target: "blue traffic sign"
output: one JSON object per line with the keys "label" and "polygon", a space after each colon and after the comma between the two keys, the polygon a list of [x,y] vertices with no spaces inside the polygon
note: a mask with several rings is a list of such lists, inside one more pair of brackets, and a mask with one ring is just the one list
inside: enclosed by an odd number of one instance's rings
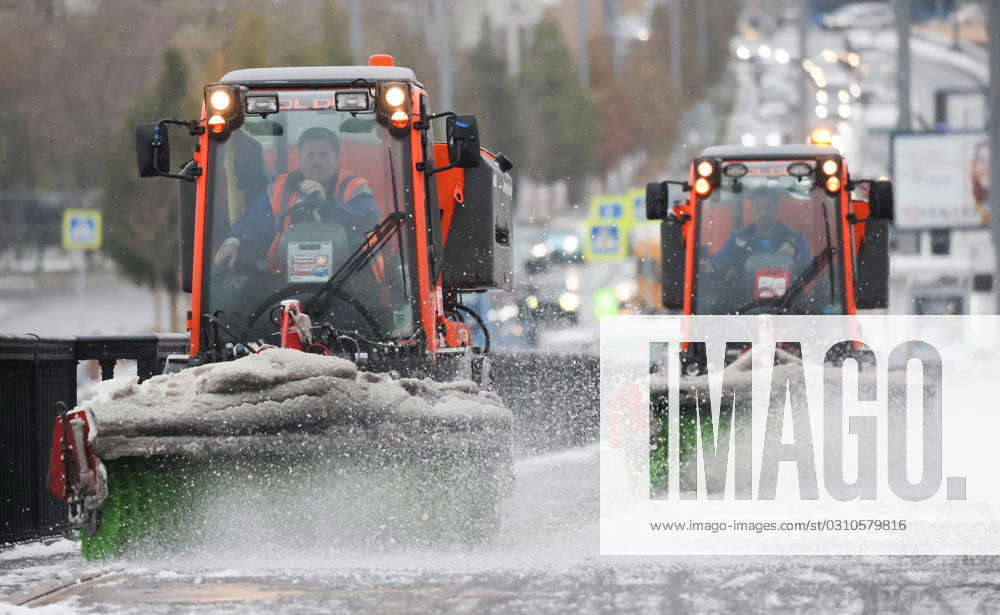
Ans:
{"label": "blue traffic sign", "polygon": [[100,210],[82,209],[68,209],[64,212],[62,228],[62,239],[63,247],[67,249],[86,249],[95,250],[100,248],[102,239],[102,219]]}

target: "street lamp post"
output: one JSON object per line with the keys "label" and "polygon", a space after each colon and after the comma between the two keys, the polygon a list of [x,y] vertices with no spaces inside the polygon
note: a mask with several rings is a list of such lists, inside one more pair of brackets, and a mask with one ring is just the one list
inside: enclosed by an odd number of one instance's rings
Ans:
{"label": "street lamp post", "polygon": [[[990,174],[991,178],[990,201],[990,223],[995,259],[994,280],[1000,272],[1000,189],[997,185],[997,181],[1000,177],[1000,121],[997,121],[997,113],[988,107],[987,123],[990,142]],[[1000,95],[1000,2],[988,2],[989,61],[990,65],[990,79],[988,87],[988,101],[996,101]],[[1000,291],[994,290],[997,302],[996,313],[1000,314]],[[993,289],[997,288],[996,281]]]}
{"label": "street lamp post", "polygon": [[897,87],[898,111],[897,130],[901,132],[908,132],[912,129],[911,84],[910,22],[911,18],[911,0],[894,0],[897,37]]}
{"label": "street lamp post", "polygon": [[798,83],[799,107],[800,111],[799,116],[799,135],[803,140],[809,133],[809,129],[812,107],[807,100],[809,96],[809,88],[807,80],[808,74],[800,64],[809,58],[808,41],[808,34],[810,26],[810,0],[800,0],[798,32],[799,59],[801,71]]}

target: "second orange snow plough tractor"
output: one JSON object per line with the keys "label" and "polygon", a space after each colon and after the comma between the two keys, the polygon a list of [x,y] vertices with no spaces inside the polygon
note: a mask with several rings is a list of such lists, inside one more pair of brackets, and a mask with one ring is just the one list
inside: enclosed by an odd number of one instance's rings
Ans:
{"label": "second orange snow plough tractor", "polygon": [[[376,55],[364,66],[243,69],[234,71],[205,88],[202,117],[195,121],[168,119],[139,126],[136,134],[139,175],[180,180],[181,287],[190,294],[190,354],[171,364],[189,368],[116,389],[60,417],[53,440],[50,484],[85,530],[84,555],[101,558],[142,540],[181,499],[196,497],[228,467],[225,482],[235,485],[252,478],[287,483],[288,465],[320,464],[320,475],[336,475],[330,457],[356,459],[379,454],[378,464],[412,453],[431,478],[409,483],[422,516],[446,516],[472,540],[496,531],[498,501],[510,468],[510,416],[497,397],[476,386],[488,381],[489,336],[480,317],[461,304],[460,293],[511,288],[512,186],[510,160],[481,149],[475,117],[431,112],[429,96],[410,69],[396,66],[391,56]],[[183,128],[198,140],[192,160],[172,171],[168,132],[170,126]],[[420,499],[431,487],[473,480],[472,490],[445,506]],[[484,328],[485,348],[472,348],[473,325]],[[430,135],[437,119],[444,125],[445,142],[435,143]],[[246,458],[269,459],[247,472]]]}
{"label": "second orange snow plough tractor", "polygon": [[[891,182],[857,179],[850,175],[846,160],[819,131],[810,144],[758,147],[710,146],[691,162],[688,180],[652,183],[647,186],[647,218],[660,220],[662,306],[671,312],[691,315],[787,314],[792,315],[854,315],[859,310],[885,308],[888,300],[889,228],[894,216]],[[708,343],[694,342],[681,345],[680,358],[681,377],[677,405],[680,416],[679,460],[683,467],[693,467],[689,455],[696,455],[697,430],[708,389]],[[669,462],[669,395],[665,353],[657,358],[656,376],[651,379],[650,475],[652,497],[665,497]],[[751,344],[727,343],[723,364],[742,391],[749,390],[748,362],[738,360],[753,348]],[[749,416],[752,409],[734,400],[750,398],[729,387],[721,400],[721,408],[733,408],[734,415]],[[801,353],[797,344],[781,344],[782,355],[775,353],[775,365]],[[684,194],[678,203],[671,202],[669,187],[678,186]]]}
{"label": "second orange snow plough tractor", "polygon": [[[885,308],[888,300],[889,228],[894,214],[891,182],[852,178],[840,151],[828,146],[811,144],[770,147],[719,146],[706,148],[692,163],[689,180],[654,183],[647,185],[647,217],[661,220],[661,262],[662,302],[665,308],[687,314],[853,314],[860,309]],[[668,186],[677,185],[686,195],[680,204],[670,204]],[[858,201],[851,195],[863,191],[867,199]]]}

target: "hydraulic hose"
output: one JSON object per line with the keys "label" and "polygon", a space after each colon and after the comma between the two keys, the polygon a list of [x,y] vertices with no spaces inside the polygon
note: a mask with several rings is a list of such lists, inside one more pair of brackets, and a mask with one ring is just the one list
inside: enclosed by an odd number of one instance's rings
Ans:
{"label": "hydraulic hose", "polygon": [[475,311],[461,304],[452,306],[457,310],[469,314],[476,322],[482,330],[484,337],[484,345],[483,354],[488,356],[491,346],[491,340],[489,332],[483,320]]}

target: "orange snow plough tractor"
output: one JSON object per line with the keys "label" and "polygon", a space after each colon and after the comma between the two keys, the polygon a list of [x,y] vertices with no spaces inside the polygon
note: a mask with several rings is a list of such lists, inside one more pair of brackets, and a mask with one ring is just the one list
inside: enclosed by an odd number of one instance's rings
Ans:
{"label": "orange snow plough tractor", "polygon": [[[843,157],[818,130],[810,144],[769,147],[720,146],[706,148],[691,164],[689,180],[652,183],[647,186],[647,217],[661,220],[661,266],[662,302],[665,309],[686,314],[854,314],[860,309],[885,308],[888,301],[889,227],[893,219],[892,182],[852,178]],[[670,204],[668,188],[673,183],[686,194],[682,202]],[[704,360],[695,359],[689,366],[694,372]],[[864,193],[865,199],[852,198],[854,193]]]}
{"label": "orange snow plough tractor", "polygon": [[[475,117],[431,112],[429,96],[410,69],[396,66],[391,56],[375,55],[366,66],[243,69],[205,87],[200,120],[165,119],[137,127],[136,138],[139,173],[144,177],[169,177],[180,181],[181,286],[190,294],[190,355],[171,362],[165,375],[106,396],[94,406],[67,412],[56,422],[50,476],[52,490],[71,503],[71,514],[84,528],[84,551],[89,557],[104,557],[142,540],[166,508],[177,510],[177,499],[189,499],[226,466],[230,485],[261,475],[283,482],[274,458],[324,464],[323,450],[354,459],[378,452],[383,458],[414,456],[427,463],[436,485],[473,478],[476,494],[438,510],[426,502],[413,505],[425,514],[437,510],[473,538],[494,532],[503,476],[509,473],[509,413],[497,398],[476,386],[488,381],[489,336],[480,317],[461,303],[461,293],[511,288],[512,185],[510,160],[481,148]],[[168,127],[182,128],[198,139],[192,159],[173,171]],[[219,464],[217,460],[267,457],[266,469],[247,472],[243,461]],[[484,329],[484,348],[472,347],[473,326]],[[435,144],[430,135],[439,119],[447,140]],[[175,402],[157,400],[164,387],[177,389]],[[414,491],[428,491],[426,482],[411,481]],[[474,468],[463,479],[455,468]],[[178,418],[183,405],[192,416]]]}
{"label": "orange snow plough tractor", "polygon": [[[204,119],[192,123],[167,120],[141,126],[137,133],[140,174],[181,179],[182,279],[192,298],[188,323],[193,363],[226,360],[251,351],[248,343],[257,340],[314,352],[341,354],[375,369],[430,372],[448,367],[453,357],[472,355],[470,312],[460,304],[458,293],[511,288],[511,162],[480,148],[475,117],[431,113],[428,95],[410,69],[394,66],[390,56],[373,56],[369,66],[246,69],[230,72],[218,84],[206,86]],[[194,158],[175,175],[169,173],[167,125],[183,124],[199,136]],[[447,143],[433,143],[430,134],[432,120],[445,120]],[[299,325],[307,314],[314,325],[309,336]],[[484,355],[471,356],[478,372]]]}

